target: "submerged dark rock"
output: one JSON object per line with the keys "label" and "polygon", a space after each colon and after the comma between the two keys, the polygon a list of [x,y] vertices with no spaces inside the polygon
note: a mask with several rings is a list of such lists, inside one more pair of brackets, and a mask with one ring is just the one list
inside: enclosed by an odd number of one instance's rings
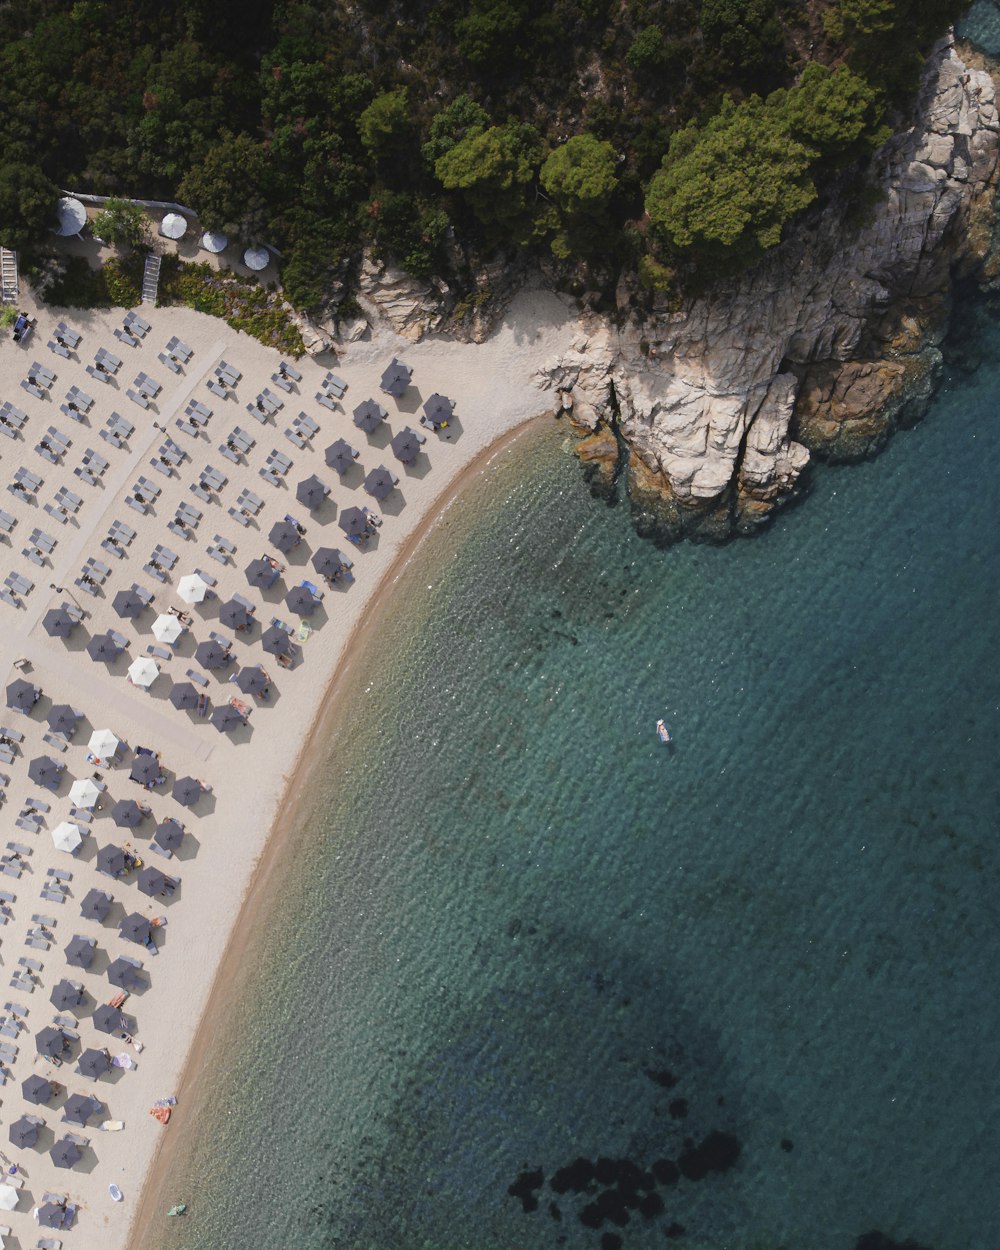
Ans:
{"label": "submerged dark rock", "polygon": [[644,1074],[654,1083],[665,1089],[671,1089],[675,1087],[678,1082],[678,1078],[668,1069],[657,1071],[644,1069]]}
{"label": "submerged dark rock", "polygon": [[574,1192],[579,1193],[586,1192],[593,1187],[595,1176],[595,1167],[591,1161],[582,1157],[578,1157],[569,1165],[559,1169],[554,1173],[549,1183],[553,1192],[558,1193]]}
{"label": "submerged dark rock", "polygon": [[527,1213],[535,1211],[539,1204],[535,1191],[540,1189],[544,1183],[544,1174],[541,1168],[533,1171],[524,1170],[508,1188],[507,1193],[521,1201],[523,1210]]}
{"label": "submerged dark rock", "polygon": [[674,1161],[667,1159],[658,1159],[652,1165],[653,1174],[660,1185],[667,1186],[675,1185],[680,1178],[680,1170]]}
{"label": "submerged dark rock", "polygon": [[697,1146],[684,1150],[678,1161],[679,1169],[688,1180],[700,1181],[711,1172],[723,1172],[729,1170],[737,1162],[740,1152],[740,1142],[732,1135],[714,1129]]}

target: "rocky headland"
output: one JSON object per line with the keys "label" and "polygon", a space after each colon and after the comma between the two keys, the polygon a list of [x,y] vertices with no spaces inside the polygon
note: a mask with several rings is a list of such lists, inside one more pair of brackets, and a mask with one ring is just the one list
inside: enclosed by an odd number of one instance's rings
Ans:
{"label": "rocky headland", "polygon": [[898,425],[919,416],[934,384],[955,281],[993,264],[993,205],[1000,150],[995,83],[987,71],[968,64],[950,38],[941,42],[928,64],[913,123],[876,154],[875,184],[881,192],[860,224],[857,209],[835,198],[751,271],[672,311],[628,317],[620,328],[594,319],[590,336],[550,369],[542,381],[556,392],[555,408],[566,411],[585,434],[579,453],[607,478],[620,462],[616,428],[631,450],[627,465],[628,490],[639,523],[667,538],[685,535],[719,538],[750,531],[793,494],[811,456],[839,460],[859,459],[878,449]]}
{"label": "rocky headland", "polygon": [[[987,69],[949,37],[939,42],[928,62],[910,126],[892,137],[873,158],[866,203],[833,193],[753,269],[673,307],[649,305],[623,280],[619,285],[617,314],[584,312],[574,348],[540,370],[537,381],[554,413],[567,416],[580,436],[578,452],[598,485],[611,483],[623,467],[637,526],[665,541],[684,536],[717,539],[750,532],[797,492],[810,459],[851,460],[871,455],[901,425],[920,416],[934,387],[955,284],[961,277],[993,272],[994,201],[1000,158],[996,84]],[[387,324],[408,339],[439,332],[477,341],[489,333],[525,273],[513,265],[476,275],[480,298],[456,306],[445,284],[427,285],[366,257],[357,300],[364,316],[310,333],[312,351],[365,333],[366,322]]]}

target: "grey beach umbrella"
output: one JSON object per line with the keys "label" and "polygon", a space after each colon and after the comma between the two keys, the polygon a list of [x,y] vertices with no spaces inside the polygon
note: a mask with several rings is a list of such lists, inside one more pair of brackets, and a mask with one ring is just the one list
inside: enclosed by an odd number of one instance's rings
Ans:
{"label": "grey beach umbrella", "polygon": [[54,1095],[54,1090],[52,1082],[38,1074],[34,1074],[22,1082],[21,1088],[22,1094],[26,1101],[35,1105],[46,1105]]}
{"label": "grey beach umbrella", "polygon": [[72,1168],[82,1157],[80,1147],[68,1138],[64,1138],[55,1144],[49,1153],[52,1160],[56,1167],[65,1168]]}
{"label": "grey beach umbrella", "polygon": [[353,410],[353,419],[355,426],[367,434],[371,434],[387,416],[386,410],[373,399],[366,399]]}
{"label": "grey beach umbrella", "polygon": [[144,785],[151,783],[157,784],[162,777],[159,761],[152,755],[135,755],[130,770],[130,778]]}
{"label": "grey beach umbrella", "polygon": [[299,544],[301,537],[296,526],[287,521],[282,520],[275,523],[269,532],[269,541],[283,553],[291,550]]}
{"label": "grey beach umbrella", "polygon": [[40,695],[40,691],[31,683],[23,679],[17,679],[6,687],[6,697],[7,707],[19,711],[26,712],[30,710]]}
{"label": "grey beach umbrella", "polygon": [[230,628],[237,629],[245,628],[251,619],[250,614],[244,605],[232,598],[221,606],[219,614],[220,623]]}
{"label": "grey beach umbrella", "polygon": [[285,595],[285,603],[290,612],[308,616],[312,614],[318,605],[318,602],[309,590],[303,586],[295,586]]}
{"label": "grey beach umbrella", "polygon": [[[71,966],[79,967],[85,970],[91,966],[96,952],[96,941],[92,938],[77,935],[66,946],[64,952],[67,963]],[[112,901],[109,896],[97,890],[92,890],[90,893],[107,900],[107,906],[99,918],[103,920]]]}
{"label": "grey beach umbrella", "polygon": [[261,637],[261,642],[264,650],[273,655],[285,655],[290,654],[292,645],[290,638],[286,631],[281,629],[277,626],[270,626]]}
{"label": "grey beach umbrella", "polygon": [[16,1147],[21,1148],[30,1147],[35,1144],[41,1126],[34,1118],[24,1115],[10,1125],[9,1134],[9,1141]]}
{"label": "grey beach umbrella", "polygon": [[183,841],[184,835],[184,828],[180,823],[169,818],[158,825],[152,839],[154,843],[164,849],[172,852],[177,850]]}
{"label": "grey beach umbrella", "polygon": [[245,721],[241,713],[228,704],[216,708],[213,712],[211,718],[212,724],[221,732],[229,732]]}
{"label": "grey beach umbrella", "polygon": [[112,606],[119,617],[126,619],[133,619],[141,615],[146,606],[142,599],[131,590],[121,590],[115,596],[112,602]]}
{"label": "grey beach umbrella", "polygon": [[406,465],[412,465],[420,455],[421,445],[416,433],[407,427],[392,438],[390,445],[394,456],[402,463]]}
{"label": "grey beach umbrella", "polygon": [[409,386],[412,375],[412,369],[394,356],[389,365],[383,373],[380,382],[381,389],[396,398],[400,398]]}
{"label": "grey beach umbrella", "polygon": [[181,682],[173,685],[168,696],[173,706],[179,710],[188,710],[194,708],[198,705],[200,696],[198,691],[191,682]]}
{"label": "grey beach umbrella", "polygon": [[[100,889],[93,888],[85,896],[81,905],[81,915],[85,918],[103,921],[113,903],[113,897]],[[67,960],[69,957],[69,947],[67,947]]]}
{"label": "grey beach umbrella", "polygon": [[358,454],[345,439],[339,438],[325,450],[325,458],[326,464],[341,476],[351,467],[357,458]]}
{"label": "grey beach umbrella", "polygon": [[319,507],[324,503],[329,491],[323,482],[315,474],[300,482],[296,490],[296,499],[311,511]]}
{"label": "grey beach umbrella", "polygon": [[49,609],[45,615],[42,623],[47,635],[55,637],[68,638],[79,623],[75,620],[64,610],[60,608]]}
{"label": "grey beach umbrella", "polygon": [[172,798],[182,806],[189,807],[197,802],[203,792],[201,781],[189,776],[175,780],[171,793]]}
{"label": "grey beach umbrella", "polygon": [[267,559],[260,557],[249,564],[244,571],[250,585],[259,588],[268,588],[280,574]]}
{"label": "grey beach umbrella", "polygon": [[64,978],[54,986],[50,996],[50,1001],[57,1010],[61,1011],[78,1006],[83,997],[83,987]]}
{"label": "grey beach umbrella", "polygon": [[206,640],[199,644],[195,653],[195,657],[200,665],[204,668],[210,670],[222,667],[226,664],[229,653],[221,644],[214,640]]}
{"label": "grey beach umbrella", "polygon": [[63,1108],[63,1120],[86,1127],[90,1118],[101,1110],[102,1104],[91,1095],[73,1094],[67,1100]]}
{"label": "grey beach umbrella", "polygon": [[128,990],[137,987],[141,987],[144,983],[138,969],[127,959],[120,957],[112,962],[107,969],[107,977],[110,983],[120,988]]}
{"label": "grey beach umbrella", "polygon": [[119,932],[123,939],[145,946],[151,939],[151,929],[149,919],[139,913],[132,913],[124,918],[119,924]]}
{"label": "grey beach umbrella", "polygon": [[46,717],[49,728],[54,732],[71,737],[76,730],[80,717],[73,708],[66,704],[52,705]]}
{"label": "grey beach umbrella", "polygon": [[260,665],[242,668],[237,676],[235,683],[243,693],[258,694],[270,685],[270,677]]}
{"label": "grey beach umbrella", "polygon": [[46,1057],[60,1056],[65,1048],[67,1039],[62,1030],[53,1026],[48,1026],[35,1035],[37,1053]]}
{"label": "grey beach umbrella", "polygon": [[95,1027],[99,1032],[110,1033],[123,1031],[122,1015],[119,1009],[107,1004],[101,1004],[93,1011],[92,1019]]}
{"label": "grey beach umbrella", "polygon": [[111,814],[115,824],[120,827],[135,828],[142,822],[146,814],[143,808],[133,799],[118,800],[112,809]]}
{"label": "grey beach umbrella", "polygon": [[364,490],[378,500],[383,500],[394,490],[396,483],[391,473],[385,467],[380,465],[368,473],[364,481]]}
{"label": "grey beach umbrella", "polygon": [[323,576],[332,578],[347,570],[349,566],[343,554],[337,549],[324,547],[317,550],[312,559],[312,563],[317,573]]}

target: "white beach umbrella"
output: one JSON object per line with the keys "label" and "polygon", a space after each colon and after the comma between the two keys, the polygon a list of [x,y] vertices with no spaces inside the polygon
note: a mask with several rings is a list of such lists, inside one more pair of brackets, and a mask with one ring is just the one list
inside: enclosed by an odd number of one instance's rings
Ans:
{"label": "white beach umbrella", "polygon": [[177,592],[184,601],[189,604],[201,602],[206,597],[208,586],[198,573],[183,576],[178,583]]}
{"label": "white beach umbrella", "polygon": [[79,234],[85,225],[87,220],[86,208],[80,200],[70,197],[62,197],[59,201],[57,208],[58,225],[53,232],[59,236],[67,237]]}
{"label": "white beach umbrella", "polygon": [[256,271],[260,271],[266,268],[270,262],[271,257],[269,252],[265,247],[247,248],[243,255],[243,261],[247,268]]}
{"label": "white beach umbrella", "polygon": [[88,742],[88,749],[94,755],[103,759],[109,758],[115,754],[121,745],[119,738],[111,730],[104,728],[94,732]]}
{"label": "white beach umbrella", "polygon": [[4,1184],[0,1186],[0,1210],[15,1210],[19,1199],[19,1191],[11,1185]]}
{"label": "white beach umbrella", "polygon": [[152,632],[158,641],[171,644],[176,641],[183,631],[183,627],[177,617],[170,613],[165,613],[158,616],[152,625]]}
{"label": "white beach umbrella", "polygon": [[127,671],[129,679],[136,685],[147,688],[153,683],[160,674],[159,666],[152,660],[147,657],[138,657],[129,667]]}
{"label": "white beach umbrella", "polygon": [[91,778],[83,778],[74,782],[69,791],[69,797],[74,806],[85,808],[93,808],[102,792]]}
{"label": "white beach umbrella", "polygon": [[223,233],[215,231],[206,231],[203,235],[200,242],[201,248],[214,254],[222,253],[228,245],[228,237]]}
{"label": "white beach umbrella", "polygon": [[52,830],[51,834],[54,846],[61,851],[72,852],[82,844],[83,840],[82,832],[79,826],[69,821],[63,821]]}
{"label": "white beach umbrella", "polygon": [[160,233],[165,237],[176,240],[183,237],[187,229],[187,220],[177,213],[168,213],[162,220],[160,226]]}

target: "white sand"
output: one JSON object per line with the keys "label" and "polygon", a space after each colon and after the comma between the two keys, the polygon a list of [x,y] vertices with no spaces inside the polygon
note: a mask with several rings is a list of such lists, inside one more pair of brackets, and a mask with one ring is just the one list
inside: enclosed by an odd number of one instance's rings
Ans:
{"label": "white sand", "polygon": [[[0,708],[0,722],[26,734],[20,754],[0,771],[10,777],[0,817],[6,837],[33,848],[21,879],[0,878],[17,897],[3,935],[4,996],[30,1010],[0,1101],[1,1151],[19,1166],[23,1187],[17,1209],[0,1217],[26,1247],[42,1235],[31,1214],[48,1191],[80,1204],[75,1241],[109,1250],[125,1247],[154,1151],[166,1130],[147,1114],[156,1099],[176,1091],[223,952],[286,792],[286,786],[355,626],[401,552],[465,468],[497,438],[550,406],[531,377],[579,335],[579,326],[557,298],[537,293],[519,297],[498,334],[479,347],[433,338],[414,347],[384,332],[374,341],[349,345],[332,368],[350,384],[340,413],[330,413],[312,399],[328,366],[299,361],[304,379],[277,417],[262,427],[244,407],[270,379],[280,357],[218,321],[184,309],[140,309],[154,327],[138,350],[123,345],[111,334],[122,313],[57,312],[22,301],[40,320],[25,350],[4,338],[0,347],[0,395],[30,415],[20,440],[0,439],[0,478],[5,486],[22,463],[45,479],[34,505],[3,491],[0,508],[18,517],[2,572],[16,569],[36,583],[19,610],[0,603],[0,666],[5,686],[18,675],[12,662],[24,656],[45,697],[30,717]],[[48,831],[69,815],[68,785],[93,771],[85,757],[89,733],[106,726],[134,745],[156,747],[170,775],[201,777],[214,791],[189,812],[170,799],[169,785],[146,794],[127,778],[131,754],[105,775],[110,799],[138,798],[152,805],[153,817],[136,833],[115,827],[106,801],[76,857],[55,850]],[[303,577],[322,585],[305,556],[321,546],[339,547],[354,560],[355,583],[347,590],[328,589],[296,668],[284,672],[258,643],[273,615],[298,626],[273,589],[265,599],[245,581],[244,566],[265,551],[288,563],[281,594]],[[277,691],[255,708],[247,728],[230,736],[168,703],[171,680],[184,681],[194,647],[214,629],[233,638],[237,664],[208,675],[215,706],[239,691],[225,681],[240,663],[264,663]],[[129,1050],[137,1066],[93,1082],[75,1073],[75,1061],[56,1068],[36,1055],[34,1035],[57,1014],[48,997],[62,976],[84,982],[89,998],[79,1010],[81,1047],[109,1045],[112,1055]],[[421,404],[435,390],[456,400],[456,421],[438,436],[430,432],[416,471],[405,471],[391,455],[383,429],[371,442],[352,425],[350,410],[369,395],[384,401],[392,433],[418,421]],[[121,953],[143,959],[152,988],[127,1000],[142,1054],[96,1030],[88,1014],[114,992],[103,971]],[[127,683],[124,669],[151,644],[154,616],[173,604],[192,613],[193,627],[148,693]],[[116,882],[94,870],[96,848],[128,840],[147,863],[181,879],[177,896],[150,900],[135,887],[138,873]],[[107,1107],[88,1129],[59,1123],[64,1093],[47,1108],[26,1104],[19,1086],[33,1072],[53,1077],[70,1092],[94,1093]],[[401,478],[399,490],[382,506],[364,494],[357,470],[342,484],[322,460],[325,447],[342,435],[358,450],[365,471],[383,462]],[[336,524],[340,508],[368,503],[385,518],[375,546],[354,550]],[[66,599],[49,584],[69,589],[89,615],[68,644],[47,636],[40,623],[45,611]],[[157,957],[119,938],[115,922],[132,910],[167,917]],[[63,755],[44,744],[44,709],[66,701],[87,716]],[[218,607],[236,591],[258,603],[258,625],[247,640],[217,623]],[[179,578],[197,567],[218,578],[217,598],[189,609],[173,591]],[[137,621],[122,621],[111,608],[113,596],[136,580],[156,593],[155,605]],[[129,652],[110,668],[89,658],[82,644],[110,627],[130,638]],[[170,861],[146,850],[156,821],[178,817],[190,836]],[[74,1170],[56,1169],[47,1152],[64,1128],[87,1136],[92,1144]],[[413,385],[400,404],[377,391],[380,373],[394,353],[413,367]],[[304,544],[285,558],[268,545],[266,532],[288,511],[308,528]],[[148,460],[163,440],[155,420],[192,456],[170,480],[151,468]],[[221,356],[243,371],[236,402],[217,400],[204,385]],[[67,764],[56,796],[28,781],[28,762],[46,752]],[[43,1116],[48,1127],[35,1150],[9,1145],[8,1127],[26,1111]],[[332,488],[331,498],[313,518],[295,501],[295,484],[314,472]],[[175,428],[174,420],[193,394],[215,411],[197,442]],[[76,933],[94,936],[101,953],[88,973],[65,965],[62,949]],[[59,316],[84,334],[74,360],[64,361],[45,347]],[[140,369],[164,384],[156,409],[145,413],[124,396]],[[114,894],[117,905],[104,925],[80,918],[79,902],[94,885]],[[220,502],[204,506],[188,489],[208,463],[227,474]],[[167,587],[144,575],[141,568],[158,542],[181,556]],[[73,382],[96,400],[88,428],[61,415],[59,405]],[[46,825],[37,835],[15,828],[15,819],[29,794],[52,802]],[[41,509],[64,484],[85,500],[76,517],[61,526]],[[246,463],[237,468],[219,454],[218,446],[237,424],[257,441]],[[182,378],[171,374],[156,356],[175,333],[196,351]],[[73,440],[61,467],[48,464],[33,448],[50,424]],[[98,599],[72,585],[91,554],[113,567]],[[34,359],[58,374],[48,398],[39,402],[18,386]],[[125,361],[114,386],[102,385],[84,372],[102,345]],[[41,570],[20,555],[36,525],[58,540],[48,567]],[[113,450],[97,433],[113,409],[137,426],[125,450]],[[110,557],[99,544],[116,517],[138,531],[125,559]],[[165,528],[183,499],[205,511],[193,537],[184,542]],[[281,433],[301,409],[321,424],[310,450],[299,450]],[[258,519],[244,530],[226,512],[246,486],[266,501]],[[36,989],[31,995],[5,988],[22,954],[43,961]],[[124,497],[141,474],[163,489],[145,518],[124,504]],[[55,917],[55,942],[47,953],[22,945],[34,913]],[[294,462],[282,489],[271,486],[257,474],[272,447],[287,452]],[[63,906],[38,897],[50,866],[72,871],[71,895]],[[72,472],[90,446],[111,460],[100,486],[86,486]],[[217,533],[237,544],[235,562],[223,567],[205,552]],[[124,1132],[104,1133],[96,1125],[104,1118],[125,1121]],[[113,1181],[125,1194],[119,1205],[106,1192]]]}

